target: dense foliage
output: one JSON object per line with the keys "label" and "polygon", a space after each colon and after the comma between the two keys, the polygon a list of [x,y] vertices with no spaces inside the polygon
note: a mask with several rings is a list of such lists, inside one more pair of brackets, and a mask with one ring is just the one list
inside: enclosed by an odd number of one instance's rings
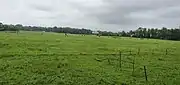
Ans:
{"label": "dense foliage", "polygon": [[[153,28],[149,29],[151,28],[145,28],[139,27],[138,29],[133,31],[133,30],[128,31],[130,32],[126,32],[124,31],[115,33],[111,32],[103,31],[97,31],[98,36],[119,36],[128,37],[145,38],[159,39],[172,40],[180,40],[180,29],[175,28],[173,29],[169,29],[164,27],[161,29]],[[92,30],[82,28],[82,29],[73,28],[67,27],[45,27],[29,26],[24,26],[20,24],[14,25],[8,25],[0,23],[0,31],[17,31],[21,30],[28,31],[39,31],[52,32],[63,33],[80,34],[94,34]]]}
{"label": "dense foliage", "polygon": [[44,27],[30,26],[24,26],[20,24],[14,25],[8,25],[0,23],[0,31],[17,31],[21,30],[28,31],[40,31],[51,32],[64,33],[79,34],[92,34],[92,31],[87,29],[82,28],[82,29],[73,28],[67,27],[55,27],[57,26],[53,27]]}
{"label": "dense foliage", "polygon": [[161,29],[155,28],[157,29],[153,28],[149,29],[151,28],[145,28],[139,27],[138,29],[134,31],[132,30],[131,30],[128,32],[123,31],[121,32],[115,33],[103,31],[99,32],[102,36],[118,36],[129,37],[144,38],[158,39],[171,40],[180,40],[180,29],[175,28],[173,29],[169,29],[164,27]]}
{"label": "dense foliage", "polygon": [[180,29],[174,28],[176,29],[168,29],[164,27],[161,29],[159,29],[155,28],[157,29],[151,28],[152,29],[142,28],[141,27],[139,28],[138,29],[134,31],[130,31],[124,34],[126,35],[123,36],[128,36],[140,38],[149,38],[158,39],[173,40],[180,40]]}

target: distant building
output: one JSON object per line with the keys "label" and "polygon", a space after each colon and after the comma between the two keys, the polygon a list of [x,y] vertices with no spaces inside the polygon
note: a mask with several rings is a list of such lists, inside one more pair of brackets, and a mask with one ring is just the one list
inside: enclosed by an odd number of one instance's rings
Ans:
{"label": "distant building", "polygon": [[97,31],[93,31],[92,34],[99,34],[99,32]]}

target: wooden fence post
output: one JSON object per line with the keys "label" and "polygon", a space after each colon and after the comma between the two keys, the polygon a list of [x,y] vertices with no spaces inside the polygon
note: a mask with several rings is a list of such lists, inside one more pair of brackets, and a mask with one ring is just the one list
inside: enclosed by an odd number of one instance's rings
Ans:
{"label": "wooden fence post", "polygon": [[140,48],[138,48],[138,56],[140,53]]}
{"label": "wooden fence post", "polygon": [[154,53],[154,49],[152,49],[152,56]]}
{"label": "wooden fence post", "polygon": [[131,56],[132,53],[130,48],[130,52],[129,50]]}
{"label": "wooden fence post", "polygon": [[144,67],[144,72],[146,83],[148,80],[147,75],[147,71],[145,70],[147,70],[145,65]]}
{"label": "wooden fence post", "polygon": [[109,66],[111,63],[109,57],[108,60]]}
{"label": "wooden fence post", "polygon": [[168,55],[168,49],[166,49],[166,55]]}

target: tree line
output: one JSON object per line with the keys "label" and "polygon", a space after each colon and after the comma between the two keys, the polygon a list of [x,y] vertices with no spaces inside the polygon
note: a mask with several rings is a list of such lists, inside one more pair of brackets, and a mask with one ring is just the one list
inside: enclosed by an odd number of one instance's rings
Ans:
{"label": "tree line", "polygon": [[127,32],[124,31],[115,33],[114,32],[102,31],[98,31],[95,33],[91,30],[82,28],[82,29],[67,27],[46,27],[30,26],[24,26],[20,24],[14,25],[9,25],[0,23],[0,31],[17,31],[21,30],[26,31],[40,31],[51,32],[64,33],[79,34],[95,34],[99,36],[110,36],[129,37],[142,38],[140,39],[145,38],[157,39],[172,40],[180,40],[180,29],[176,28],[173,28],[169,29],[165,27],[161,28],[162,29],[154,28],[146,28],[140,27],[136,30],[131,30]]}
{"label": "tree line", "polygon": [[127,32],[124,31],[115,33],[111,32],[103,31],[99,31],[99,33],[103,36],[118,36],[129,37],[142,38],[140,39],[147,38],[156,39],[171,40],[180,40],[180,29],[176,28],[173,28],[169,29],[165,27],[159,29],[157,28],[144,28],[140,27],[136,30],[131,30]]}
{"label": "tree line", "polygon": [[165,27],[161,28],[162,29],[154,28],[145,28],[139,27],[137,30],[133,31],[132,30],[128,32],[123,32],[121,33],[123,37],[124,36],[130,37],[143,38],[147,38],[156,39],[171,40],[180,40],[180,29],[176,28],[173,28],[169,29]]}
{"label": "tree line", "polygon": [[20,31],[18,30],[27,31],[39,31],[52,32],[63,33],[78,34],[92,34],[92,31],[88,29],[83,29],[85,28],[80,29],[68,27],[55,27],[57,26],[53,27],[47,27],[33,26],[24,26],[20,24],[14,25],[9,25],[0,23],[0,31]]}

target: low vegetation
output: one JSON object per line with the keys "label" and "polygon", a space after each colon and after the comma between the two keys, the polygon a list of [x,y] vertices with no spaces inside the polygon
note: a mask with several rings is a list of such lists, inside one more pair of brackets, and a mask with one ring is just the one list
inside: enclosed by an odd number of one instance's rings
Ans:
{"label": "low vegetation", "polygon": [[[146,84],[153,85],[178,85],[180,82],[180,61],[180,52],[180,43],[177,41],[170,41],[150,39],[145,39],[117,37],[118,38],[108,37],[100,37],[89,35],[83,36],[70,34],[66,38],[64,34],[54,33],[45,33],[41,34],[41,32],[24,32],[17,33],[1,32],[0,35],[0,83],[2,85],[60,85],[142,85]],[[146,81],[144,73],[144,65],[147,70],[147,81]]]}

